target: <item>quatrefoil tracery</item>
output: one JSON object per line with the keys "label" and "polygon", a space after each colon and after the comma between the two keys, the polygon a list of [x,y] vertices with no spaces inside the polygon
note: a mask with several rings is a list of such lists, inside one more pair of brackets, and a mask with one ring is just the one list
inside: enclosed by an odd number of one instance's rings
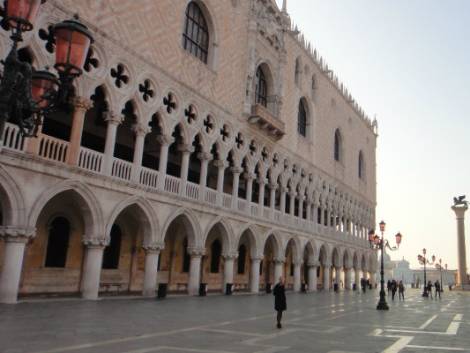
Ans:
{"label": "quatrefoil tracery", "polygon": [[168,93],[168,95],[163,98],[163,103],[166,107],[168,114],[171,114],[172,111],[176,109],[176,100],[173,94],[172,93]]}
{"label": "quatrefoil tracery", "polygon": [[93,68],[97,69],[99,66],[99,60],[95,57],[95,53],[93,47],[90,47],[88,52],[86,60],[84,66],[85,71],[90,72]]}
{"label": "quatrefoil tracery", "polygon": [[152,89],[152,85],[150,81],[151,80],[146,79],[142,84],[139,84],[139,92],[143,93],[142,94],[142,97],[145,102],[146,102],[150,101],[148,100],[154,97],[154,90]]}
{"label": "quatrefoil tracery", "polygon": [[215,130],[215,126],[214,119],[211,115],[208,115],[204,121],[203,123],[206,131],[209,134],[213,132]]}
{"label": "quatrefoil tracery", "polygon": [[129,76],[125,74],[127,73],[125,68],[122,64],[118,64],[116,68],[112,68],[110,72],[111,76],[115,79],[114,82],[116,86],[116,87],[121,88],[123,84],[127,85],[129,81]]}
{"label": "quatrefoil tracery", "polygon": [[196,109],[195,109],[193,105],[191,105],[186,109],[185,109],[184,113],[187,119],[187,121],[190,125],[191,124],[196,121],[197,117]]}
{"label": "quatrefoil tracery", "polygon": [[54,26],[50,25],[45,29],[39,29],[38,34],[40,39],[41,39],[46,42],[44,43],[45,47],[48,52],[52,54],[55,50],[55,38],[53,32],[53,27]]}
{"label": "quatrefoil tracery", "polygon": [[230,134],[229,129],[227,125],[223,125],[222,129],[220,131],[221,137],[222,135],[222,139],[225,143],[230,137]]}

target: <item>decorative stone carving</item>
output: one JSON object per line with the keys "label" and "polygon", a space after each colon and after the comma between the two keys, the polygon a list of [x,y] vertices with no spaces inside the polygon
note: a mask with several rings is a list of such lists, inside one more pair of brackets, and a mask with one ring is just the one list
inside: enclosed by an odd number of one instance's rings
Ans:
{"label": "decorative stone carving", "polygon": [[0,238],[4,238],[8,242],[27,242],[35,236],[36,228],[27,228],[8,226],[0,226]]}

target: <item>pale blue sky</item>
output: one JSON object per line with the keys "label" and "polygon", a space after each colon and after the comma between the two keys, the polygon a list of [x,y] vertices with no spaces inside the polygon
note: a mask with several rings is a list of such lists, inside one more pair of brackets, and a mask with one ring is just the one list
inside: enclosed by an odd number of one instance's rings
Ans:
{"label": "pale blue sky", "polygon": [[[377,156],[378,194],[377,221],[383,218],[387,223],[387,233],[390,239],[398,230],[404,234],[402,249],[391,254],[394,259],[406,257],[414,268],[418,266],[416,258],[423,246],[454,269],[457,263],[456,228],[454,215],[450,208],[453,196],[466,193],[470,199],[470,88],[470,1],[464,0],[288,0],[288,10],[293,20],[350,90],[355,98],[371,117],[376,113],[379,123],[379,135]],[[470,231],[467,220],[467,259],[470,259]]]}

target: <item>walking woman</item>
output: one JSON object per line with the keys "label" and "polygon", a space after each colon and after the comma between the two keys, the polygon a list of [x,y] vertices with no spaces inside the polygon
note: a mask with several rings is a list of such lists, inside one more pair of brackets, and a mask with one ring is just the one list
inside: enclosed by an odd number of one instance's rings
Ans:
{"label": "walking woman", "polygon": [[283,310],[284,312],[287,308],[286,303],[285,288],[284,281],[283,277],[280,277],[278,282],[275,286],[273,290],[273,294],[275,298],[275,310],[277,313],[277,328],[282,328],[281,322],[282,318]]}
{"label": "walking woman", "polygon": [[400,281],[398,287],[399,296],[399,300],[401,299],[405,300],[404,295],[405,288],[403,283],[404,282]]}

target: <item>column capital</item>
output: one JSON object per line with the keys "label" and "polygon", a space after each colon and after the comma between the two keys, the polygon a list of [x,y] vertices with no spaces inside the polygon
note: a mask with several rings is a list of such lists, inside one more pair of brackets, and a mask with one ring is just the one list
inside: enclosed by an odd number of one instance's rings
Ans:
{"label": "column capital", "polygon": [[274,257],[273,260],[274,263],[277,264],[281,264],[285,263],[285,257],[283,256],[277,256],[279,257]]}
{"label": "column capital", "polygon": [[146,253],[160,253],[160,251],[164,248],[164,244],[154,243],[152,244],[144,245],[142,248],[144,249]]}
{"label": "column capital", "polygon": [[75,110],[81,110],[86,112],[87,111],[93,107],[93,101],[87,98],[78,96],[76,96],[71,99],[71,103],[73,106]]}
{"label": "column capital", "polygon": [[233,174],[241,174],[243,172],[243,168],[239,167],[231,167],[230,170],[231,170]]}
{"label": "column capital", "polygon": [[28,228],[9,226],[0,226],[0,238],[4,238],[6,242],[16,242],[25,243],[35,236],[36,230],[35,228]]}
{"label": "column capital", "polygon": [[157,141],[162,145],[171,145],[175,140],[172,136],[164,135],[158,135],[157,137]]}
{"label": "column capital", "polygon": [[107,111],[103,113],[105,121],[112,125],[119,125],[123,122],[124,118],[123,116],[115,113],[111,111]]}
{"label": "column capital", "polygon": [[205,152],[201,152],[199,153],[198,153],[197,157],[202,161],[209,161],[213,159],[213,155],[211,153]]}
{"label": "column capital", "polygon": [[303,260],[294,260],[293,262],[294,266],[301,266],[303,264]]}
{"label": "column capital", "polygon": [[280,189],[281,193],[287,193],[289,190],[290,189],[285,186],[281,186]]}
{"label": "column capital", "polygon": [[244,176],[245,179],[249,181],[254,179],[256,178],[256,174],[248,172],[245,172],[243,176]]}
{"label": "column capital", "polygon": [[267,178],[259,178],[257,179],[258,183],[258,184],[263,185],[267,184],[268,180],[267,182]]}
{"label": "column capital", "polygon": [[464,205],[455,206],[455,205],[450,208],[455,212],[457,220],[458,219],[463,219],[465,215],[465,213],[468,209],[468,205],[466,204],[462,204]]}
{"label": "column capital", "polygon": [[228,163],[226,161],[222,160],[214,160],[213,165],[220,169],[222,169],[220,168],[225,169],[228,165]]}
{"label": "column capital", "polygon": [[278,186],[278,184],[276,183],[269,183],[268,186],[271,190],[277,190]]}
{"label": "column capital", "polygon": [[188,247],[187,250],[188,254],[192,256],[190,257],[201,257],[205,255],[205,250],[204,248],[192,247]]}
{"label": "column capital", "polygon": [[315,260],[313,261],[308,261],[307,263],[307,267],[317,267],[321,264],[317,261]]}
{"label": "column capital", "polygon": [[224,254],[222,255],[225,260],[234,260],[238,258],[238,253],[234,252],[229,252],[231,253]]}
{"label": "column capital", "polygon": [[323,264],[324,267],[328,267],[328,268],[332,266],[332,265],[331,261],[325,261]]}
{"label": "column capital", "polygon": [[258,255],[251,257],[251,260],[254,261],[259,261],[259,262],[263,260],[264,258],[264,256],[262,255]]}
{"label": "column capital", "polygon": [[147,125],[137,123],[139,124],[134,124],[132,127],[132,131],[134,132],[136,136],[144,136],[151,132],[151,128]]}
{"label": "column capital", "polygon": [[105,237],[92,235],[84,235],[82,241],[82,242],[86,247],[91,248],[95,247],[98,248],[103,248],[110,244],[109,243],[110,239],[109,239]]}
{"label": "column capital", "polygon": [[188,144],[181,144],[179,145],[178,145],[177,149],[184,154],[185,153],[193,153],[195,149],[192,145]]}

